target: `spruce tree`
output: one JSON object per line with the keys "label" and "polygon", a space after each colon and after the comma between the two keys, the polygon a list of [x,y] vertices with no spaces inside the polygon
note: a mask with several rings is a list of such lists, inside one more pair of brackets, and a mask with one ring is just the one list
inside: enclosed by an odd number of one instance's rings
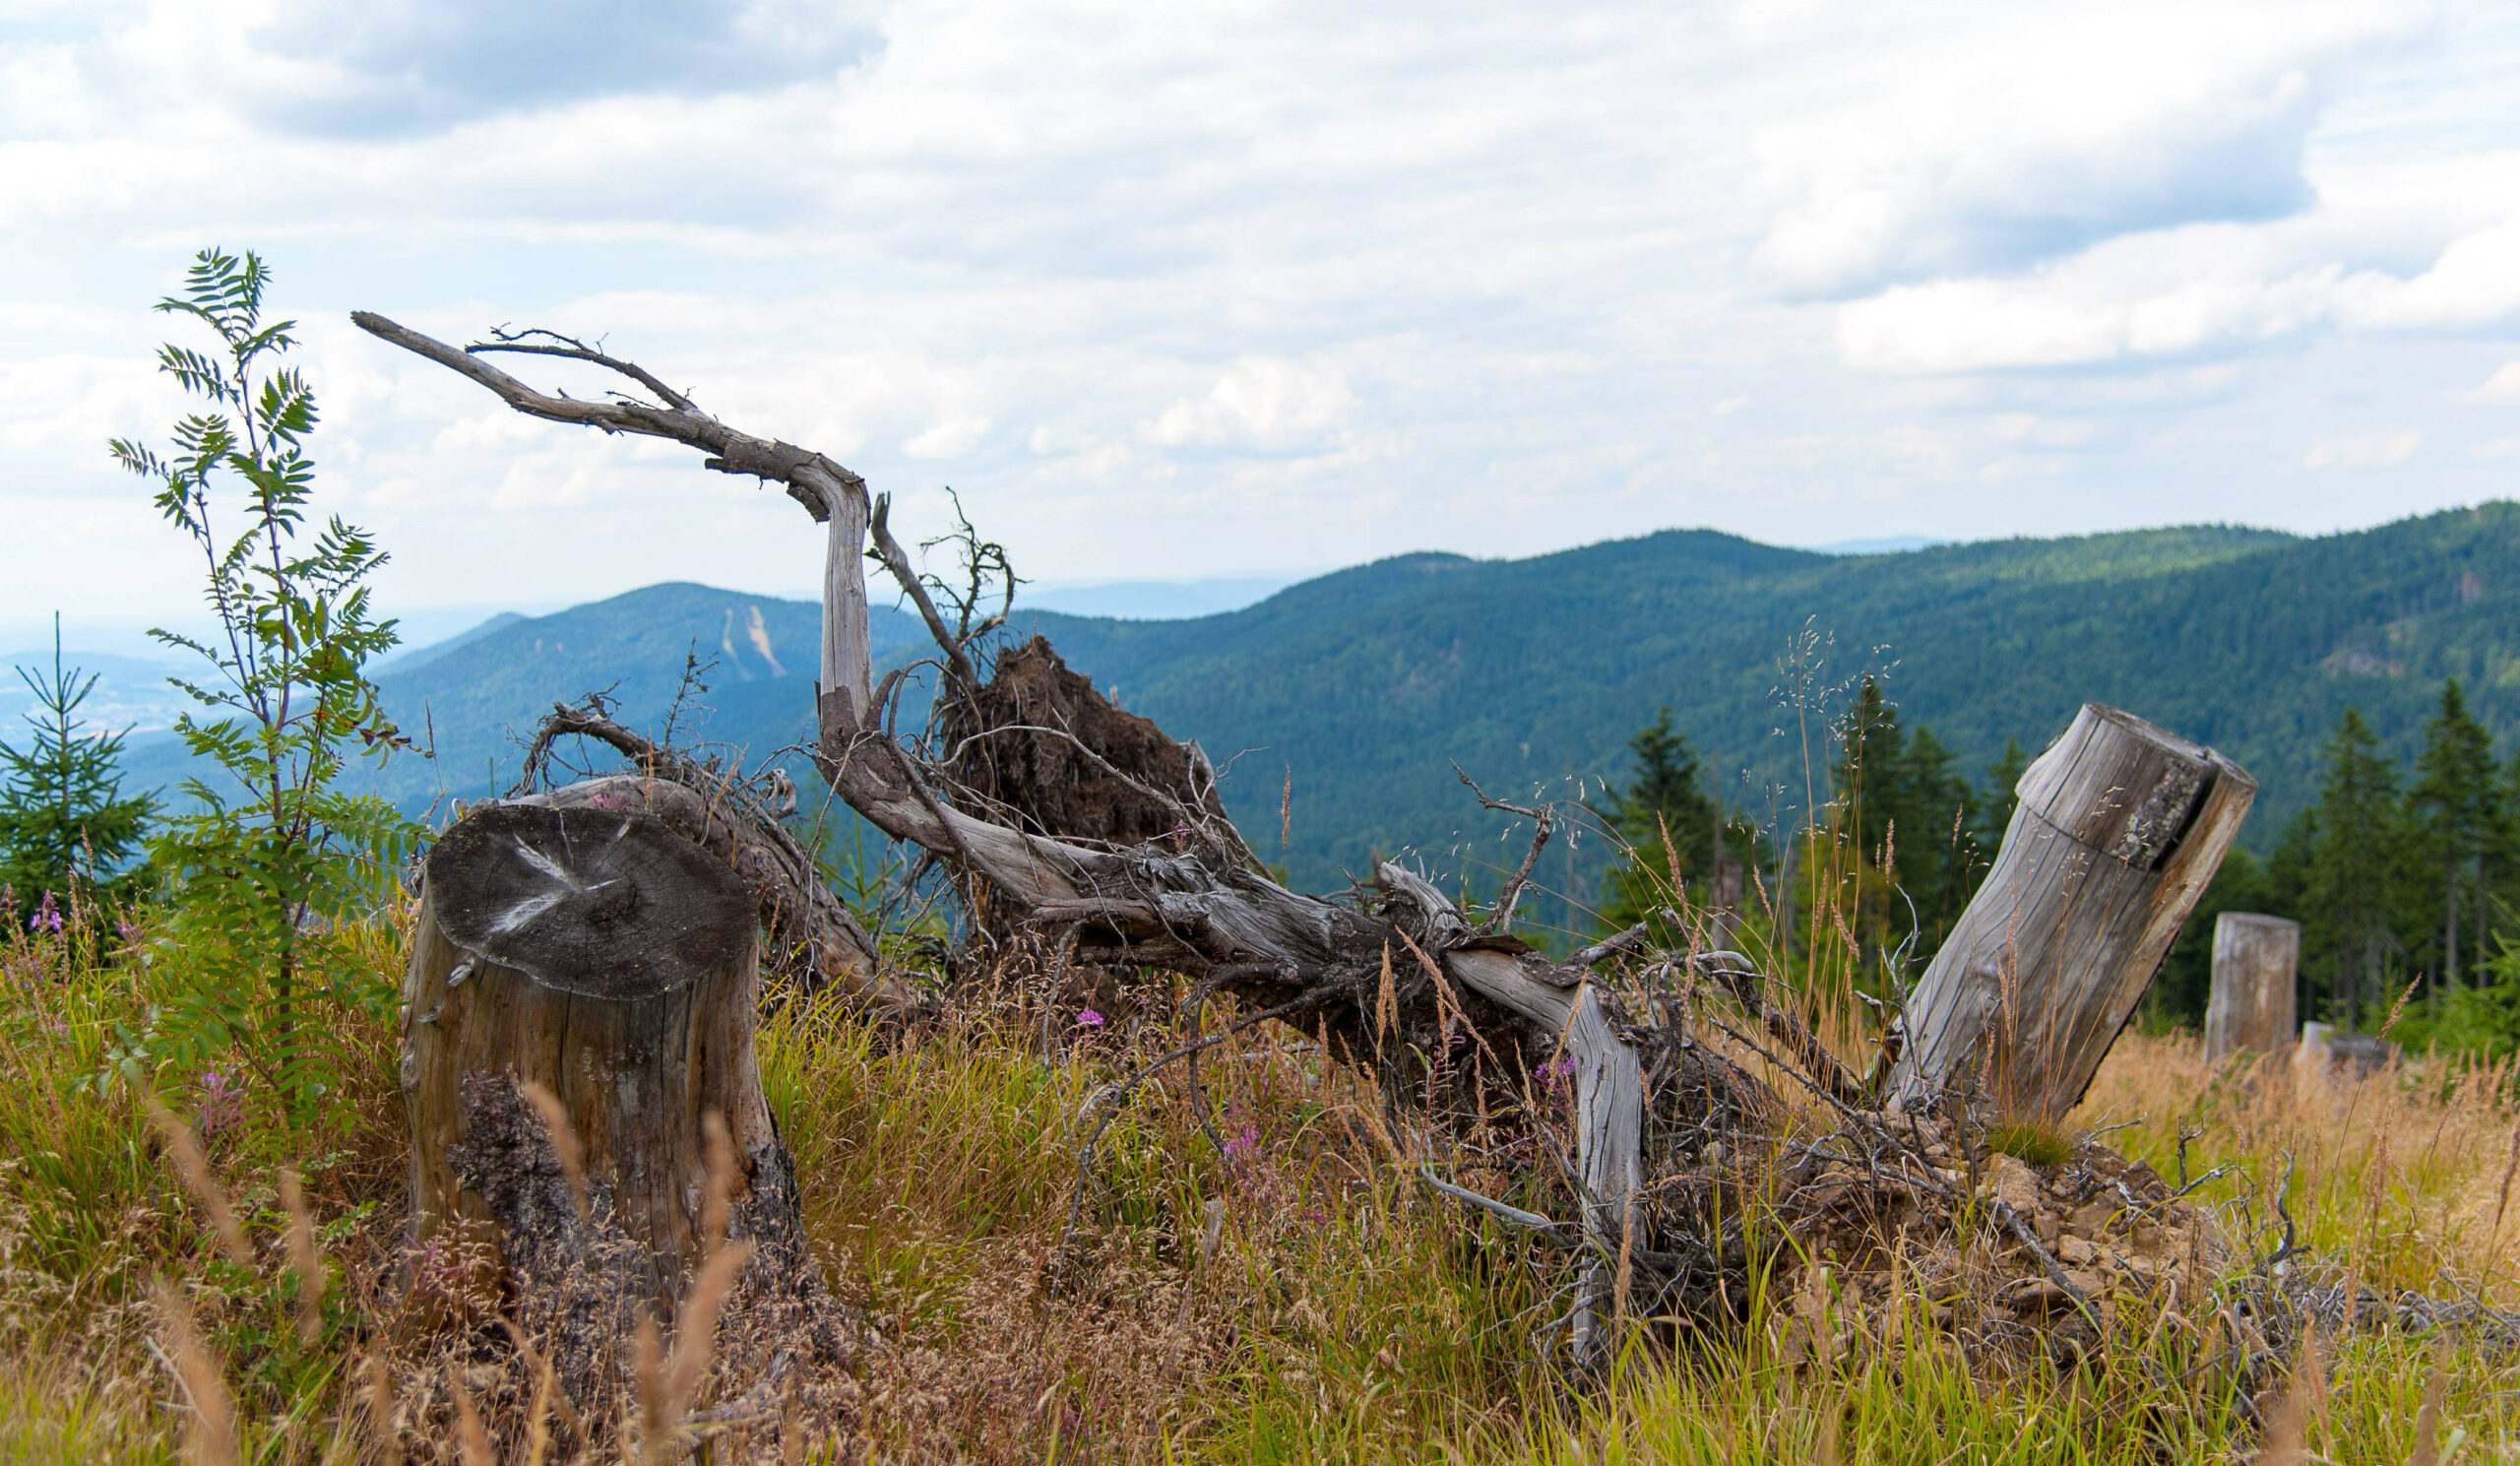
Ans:
{"label": "spruce tree", "polygon": [[1984,859],[1989,861],[1998,854],[2018,803],[2017,786],[2028,765],[2029,757],[2016,738],[2008,736],[2003,756],[1984,770],[1987,782],[1978,800],[1979,813],[1978,838]]}
{"label": "spruce tree", "polygon": [[74,889],[89,898],[129,896],[140,876],[131,866],[155,804],[151,797],[121,794],[119,760],[124,733],[94,734],[76,712],[94,691],[97,677],[64,666],[57,615],[51,672],[20,667],[15,669],[34,697],[35,711],[26,715],[32,733],[22,749],[0,740],[0,883],[9,887],[21,909],[36,908],[49,896],[56,911],[70,907]]}
{"label": "spruce tree", "polygon": [[1968,817],[1977,795],[1954,768],[1955,758],[1927,728],[1906,729],[1875,678],[1865,677],[1840,730],[1840,756],[1832,772],[1836,794],[1835,827],[1855,860],[1853,912],[1858,939],[1892,948],[1917,935],[1916,957],[1929,956],[1958,918],[1984,865],[1981,845]]}
{"label": "spruce tree", "polygon": [[2417,782],[2410,793],[2426,863],[2436,879],[2441,911],[2440,972],[2444,983],[2456,988],[2460,974],[2463,886],[2471,896],[2470,914],[2481,917],[2483,867],[2496,855],[2503,820],[2499,771],[2492,756],[2489,733],[2468,710],[2462,686],[2456,678],[2445,681],[2438,714],[2426,724],[2426,743],[2417,762]]}
{"label": "spruce tree", "polygon": [[1612,792],[1597,811],[1628,848],[1613,869],[1599,920],[1606,930],[1623,930],[1670,902],[1674,870],[1684,887],[1711,880],[1719,815],[1716,803],[1703,787],[1702,766],[1685,733],[1675,730],[1668,706],[1629,741],[1635,768],[1627,787]]}
{"label": "spruce tree", "polygon": [[[2396,774],[2378,751],[2377,737],[2358,710],[2347,708],[2324,751],[2325,772],[2315,816],[2300,827],[2306,861],[2300,877],[2306,953],[2323,959],[2332,976],[2332,1013],[2345,1028],[2355,1028],[2363,1002],[2380,1000],[2385,959],[2393,941],[2391,911],[2404,840]],[[2279,850],[2279,870],[2287,853]]]}

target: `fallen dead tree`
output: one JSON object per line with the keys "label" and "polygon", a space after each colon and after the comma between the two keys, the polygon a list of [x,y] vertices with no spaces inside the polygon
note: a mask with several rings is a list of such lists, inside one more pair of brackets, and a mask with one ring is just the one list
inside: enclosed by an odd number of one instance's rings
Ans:
{"label": "fallen dead tree", "polygon": [[[1572,1286],[1561,1337],[1579,1367],[1606,1358],[1606,1318],[1738,1312],[1755,1243],[1742,1232],[1744,1186],[1780,1179],[1792,1189],[1845,1160],[1825,1142],[1792,1153],[1787,1109],[1838,1120],[1878,1170],[1885,1147],[1908,1146],[1945,1216],[1981,1181],[1970,1117],[1978,1075],[2022,1061],[2023,1006],[2002,996],[2049,978],[1991,932],[2020,934],[2018,885],[1999,885],[2014,924],[1978,913],[1969,964],[1928,980],[1903,1025],[1896,1076],[1883,1092],[1842,1067],[1773,985],[1735,952],[1649,950],[1643,927],[1558,963],[1525,946],[1506,927],[1552,826],[1553,811],[1485,800],[1486,807],[1534,824],[1529,853],[1486,912],[1467,911],[1397,861],[1345,902],[1303,895],[1273,881],[1226,817],[1204,755],[1112,707],[1043,647],[1017,649],[983,684],[972,656],[969,601],[951,627],[885,526],[886,507],[856,475],[817,452],[735,430],[639,367],[570,339],[534,332],[458,349],[364,312],[360,328],[469,378],[528,416],[680,442],[706,453],[705,467],[782,483],[827,531],[817,763],[839,796],[877,828],[956,870],[998,921],[1045,933],[1078,962],[1171,971],[1187,982],[1188,1042],[1099,1094],[1085,1137],[1162,1064],[1183,1062],[1248,1026],[1280,1020],[1314,1035],[1332,1057],[1372,1074],[1391,1101],[1438,1130],[1537,1107],[1544,1083],[1571,1088],[1572,1153],[1554,1163],[1575,1215],[1557,1218],[1429,1176],[1449,1195],[1566,1248]],[[2084,927],[2107,950],[2073,955],[2108,979],[2074,986],[2061,1028],[2073,1037],[2072,1065],[2048,1092],[2078,1091],[2142,988],[2134,975],[2164,929],[2174,931],[2230,839],[2235,805],[2200,797],[2190,759],[2160,755],[2138,735],[2134,783],[2098,788],[2066,777],[2056,797],[2025,798],[2026,817],[2054,822],[2074,843],[2059,861],[2023,863],[2013,881],[2117,879],[2094,862],[2124,864],[2151,901],[2143,922]],[[950,741],[926,757],[896,733],[903,670],[873,675],[863,563],[870,531],[879,556],[937,639]],[[540,393],[485,358],[504,351],[564,357],[615,371],[649,395],[590,401]],[[2005,1226],[2043,1272],[2065,1270],[2018,1211]],[[1220,993],[1236,999],[1239,1015],[1220,1033],[1196,1032],[1205,1005]],[[1939,1142],[1920,1138],[1950,1097],[1960,1129]],[[2083,770],[2078,755],[2050,756],[2023,784]],[[1937,1142],[1965,1156],[1966,1186],[1929,1159]],[[2085,715],[2121,733],[2136,721],[2093,708]],[[1534,1144],[1517,1153],[1534,1170],[1552,1164]],[[2246,779],[2223,762],[2227,796]],[[1998,1001],[1980,1000],[1989,972]]]}

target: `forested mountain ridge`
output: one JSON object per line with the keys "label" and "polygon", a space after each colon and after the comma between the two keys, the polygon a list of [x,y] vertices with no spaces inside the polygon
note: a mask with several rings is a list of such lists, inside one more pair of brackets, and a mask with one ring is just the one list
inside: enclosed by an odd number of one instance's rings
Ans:
{"label": "forested mountain ridge", "polygon": [[[1292,838],[1284,858],[1301,883],[1332,885],[1375,849],[1443,853],[1466,831],[1492,851],[1492,829],[1451,772],[1455,761],[1497,794],[1625,774],[1627,739],[1665,705],[1721,778],[1717,794],[1761,820],[1794,816],[1802,802],[1802,760],[1782,662],[1806,627],[1829,642],[1810,696],[1875,669],[1908,723],[1931,728],[1973,773],[1996,759],[2009,736],[2036,751],[2089,699],[2112,703],[2225,749],[2258,776],[2264,791],[2242,840],[2262,850],[2315,794],[2319,750],[2345,705],[2361,707],[2392,759],[2411,756],[2447,675],[2464,679],[2481,718],[2499,733],[2520,728],[2520,506],[2500,502],[2320,539],[2227,527],[2193,527],[2057,540],[1986,542],[1869,556],[1820,555],[1704,531],[1674,531],[1512,561],[1415,553],[1319,577],[1234,613],[1140,623],[1021,610],[1008,633],[1047,635],[1074,666],[1229,767],[1228,801],[1269,857],[1279,858],[1280,795],[1292,777]],[[439,761],[397,760],[382,788],[415,809],[442,791],[474,796],[513,776],[519,734],[552,701],[610,686],[631,721],[661,719],[691,648],[718,659],[699,734],[764,752],[809,736],[817,611],[810,604],[669,584],[498,628],[378,678],[397,717],[439,747]],[[918,655],[915,621],[877,611],[878,659]],[[138,782],[167,782],[170,760],[135,741]],[[1830,705],[1811,720],[1817,773]]]}
{"label": "forested mountain ridge", "polygon": [[1356,869],[1368,847],[1427,847],[1476,822],[1447,762],[1455,759],[1492,789],[1621,771],[1625,739],[1666,704],[1726,781],[1719,794],[1763,818],[1801,803],[1801,756],[1780,661],[1805,625],[1831,638],[1823,688],[1877,667],[1908,722],[1930,726],[1972,770],[1992,762],[2010,736],[2036,751],[2089,699],[2110,702],[2222,747],[2259,775],[2264,791],[2247,838],[2260,845],[2313,794],[2317,749],[2345,704],[2362,704],[2393,753],[2411,753],[2445,674],[2468,678],[2489,726],[2511,728],[2520,709],[2520,507],[2500,503],[2320,540],[2212,526],[2051,541],[1995,542],[1852,559],[1796,552],[1701,532],[1674,532],[1507,563],[1408,556],[1292,588],[1232,626],[1043,626],[1078,665],[1119,684],[1125,702],[1228,755],[1248,747],[1236,810],[1274,824],[1283,766],[1294,770],[1296,854]]}

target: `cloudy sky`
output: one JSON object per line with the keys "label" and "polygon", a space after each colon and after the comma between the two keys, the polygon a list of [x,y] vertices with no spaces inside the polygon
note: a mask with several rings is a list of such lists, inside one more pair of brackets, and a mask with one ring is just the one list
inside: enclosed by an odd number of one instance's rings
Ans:
{"label": "cloudy sky", "polygon": [[0,0],[0,625],[134,622],[188,606],[195,565],[102,450],[108,435],[159,432],[179,407],[148,356],[172,324],[146,311],[204,243],[263,252],[323,398],[325,497],[393,550],[388,608],[571,602],[675,576],[773,592],[812,585],[820,541],[789,500],[698,469],[694,455],[536,423],[346,326],[361,307],[460,341],[506,322],[602,336],[746,429],[821,447],[897,494],[910,530],[936,528],[947,483],[1034,577],[1206,577],[1331,566],[1419,547],[1513,555],[1679,525],[1804,544],[1899,534],[1977,539],[2223,519],[2324,532],[2507,493],[2520,454],[2520,16],[2481,5],[1698,4],[857,3],[853,0]]}

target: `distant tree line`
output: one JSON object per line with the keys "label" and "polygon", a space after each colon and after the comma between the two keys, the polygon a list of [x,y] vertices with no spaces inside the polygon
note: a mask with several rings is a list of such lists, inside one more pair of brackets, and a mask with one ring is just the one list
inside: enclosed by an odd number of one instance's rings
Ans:
{"label": "distant tree line", "polygon": [[2224,910],[2257,911],[2292,918],[2302,925],[2302,1015],[2364,1030],[2383,1024],[2403,996],[2415,1000],[2400,1037],[2440,1040],[2445,1046],[2506,1052],[2520,1044],[2520,760],[2497,762],[2492,732],[2476,716],[2459,680],[2445,681],[2419,753],[2403,768],[2384,757],[2372,728],[2357,709],[2345,710],[2321,751],[2319,798],[2291,822],[2264,862],[2236,849],[2223,866],[2155,985],[2154,1007],[2163,1017],[2191,1022],[2201,1015],[2210,985],[2211,919]]}
{"label": "distant tree line", "polygon": [[1815,813],[1799,818],[1724,807],[1708,790],[1702,762],[1666,709],[1630,741],[1633,775],[1594,808],[1624,848],[1610,869],[1595,918],[1601,931],[1615,931],[1655,916],[1678,891],[1696,908],[1734,908],[1779,963],[1811,963],[1820,947],[1833,946],[1877,988],[1885,957],[1917,971],[1947,936],[1999,848],[2027,756],[2015,740],[1977,783],[1960,770],[1956,756],[1927,727],[1905,725],[1877,679],[1865,677],[1829,731],[1827,763],[1813,769]]}
{"label": "distant tree line", "polygon": [[[2382,1024],[2406,997],[2397,1037],[2493,1052],[2520,1050],[2520,756],[2497,762],[2492,732],[2473,711],[2459,680],[2445,681],[2419,753],[2403,768],[2387,759],[2368,721],[2348,707],[2321,750],[2319,798],[2291,821],[2266,859],[2234,849],[2166,958],[2147,1002],[2151,1022],[2200,1025],[2209,993],[2213,925],[2225,910],[2285,916],[2302,924],[2300,1011],[2304,1017],[2366,1030]],[[1937,950],[1999,851],[2027,757],[2018,740],[1974,783],[1930,729],[1904,725],[1877,681],[1865,678],[1834,728],[1811,817],[1762,823],[1712,796],[1701,760],[1666,710],[1630,741],[1634,773],[1595,808],[1624,846],[1596,910],[1601,931],[1620,930],[1669,905],[1674,886],[1699,908],[1738,902],[1783,962],[1801,959],[1816,944],[1793,930],[1815,927],[1857,956],[1856,970],[1878,977],[1889,957],[1911,976]]]}

